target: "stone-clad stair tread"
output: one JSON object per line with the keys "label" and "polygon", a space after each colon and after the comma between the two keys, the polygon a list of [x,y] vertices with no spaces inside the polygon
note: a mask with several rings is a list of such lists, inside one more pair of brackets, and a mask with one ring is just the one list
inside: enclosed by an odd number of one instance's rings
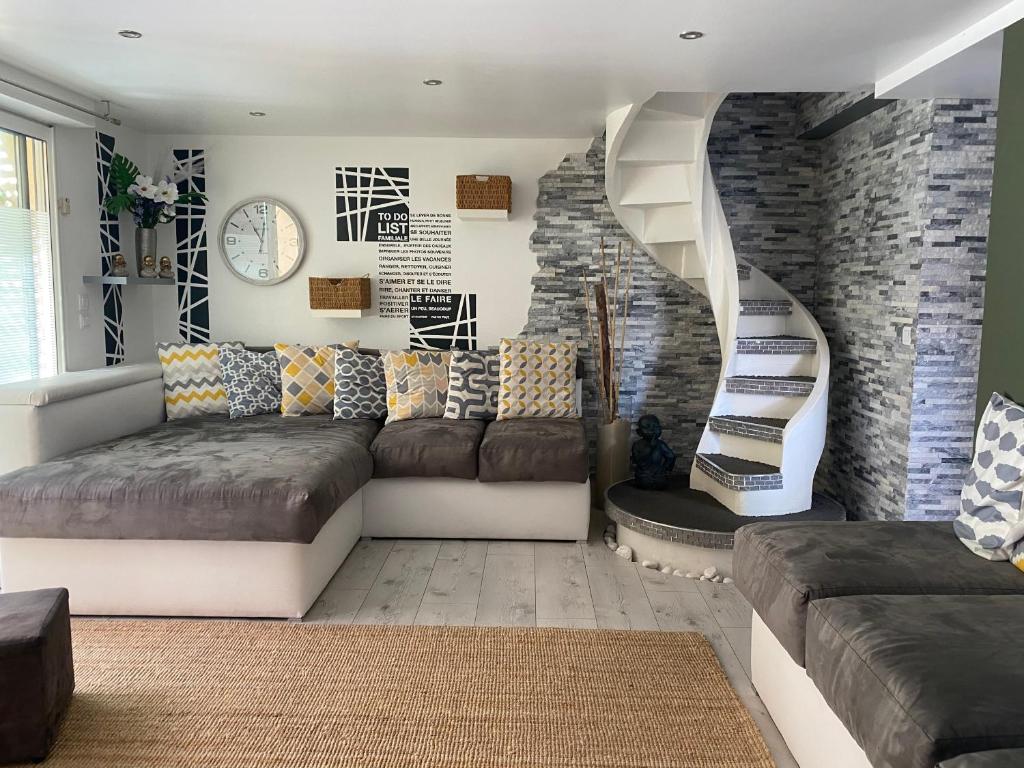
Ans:
{"label": "stone-clad stair tread", "polygon": [[736,375],[728,378],[738,380],[752,380],[768,382],[776,382],[813,383],[817,380],[811,376],[801,376],[797,375],[791,376],[773,376],[751,375]]}
{"label": "stone-clad stair tread", "polygon": [[740,299],[740,314],[746,316],[786,316],[792,314],[792,302],[784,299],[754,299]]}
{"label": "stone-clad stair tread", "polygon": [[780,418],[762,417],[738,415],[718,415],[711,418],[727,420],[755,425],[783,429],[788,423],[789,419]]}
{"label": "stone-clad stair tread", "polygon": [[737,475],[759,475],[776,474],[780,473],[780,468],[776,466],[722,454],[708,454],[702,453],[701,456],[728,474]]}
{"label": "stone-clad stair tread", "polygon": [[779,340],[789,340],[812,341],[816,340],[813,338],[794,335],[782,334],[776,334],[778,335],[758,336],[739,336],[738,339],[761,339],[770,340],[774,339]]}

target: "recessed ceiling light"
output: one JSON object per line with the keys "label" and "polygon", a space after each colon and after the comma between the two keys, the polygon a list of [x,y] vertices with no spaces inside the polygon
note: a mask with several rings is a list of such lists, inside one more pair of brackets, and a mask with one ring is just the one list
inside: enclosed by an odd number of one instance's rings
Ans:
{"label": "recessed ceiling light", "polygon": [[696,30],[687,31],[680,34],[679,37],[684,40],[696,40],[704,37],[704,33]]}
{"label": "recessed ceiling light", "polygon": [[137,31],[128,29],[118,31],[118,35],[124,38],[131,39],[138,39],[142,37],[142,33]]}
{"label": "recessed ceiling light", "polygon": [[423,85],[432,86],[437,86],[441,85],[443,81],[436,79],[427,79],[423,81]]}
{"label": "recessed ceiling light", "polygon": [[267,113],[262,111],[250,111],[248,114],[253,117],[265,117]]}

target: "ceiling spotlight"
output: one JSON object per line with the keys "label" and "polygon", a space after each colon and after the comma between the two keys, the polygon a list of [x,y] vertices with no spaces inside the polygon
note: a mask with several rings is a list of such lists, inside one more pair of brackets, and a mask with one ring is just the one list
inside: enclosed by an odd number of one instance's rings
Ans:
{"label": "ceiling spotlight", "polygon": [[705,36],[703,32],[692,30],[694,31],[687,31],[680,34],[679,37],[684,40],[696,40]]}
{"label": "ceiling spotlight", "polygon": [[423,85],[430,86],[438,86],[442,84],[442,80],[436,79],[427,79],[423,81]]}
{"label": "ceiling spotlight", "polygon": [[127,29],[123,29],[125,30],[120,30],[117,34],[122,37],[128,39],[138,39],[144,36],[140,32],[133,30]]}
{"label": "ceiling spotlight", "polygon": [[262,111],[250,111],[248,114],[253,117],[265,117],[267,113]]}

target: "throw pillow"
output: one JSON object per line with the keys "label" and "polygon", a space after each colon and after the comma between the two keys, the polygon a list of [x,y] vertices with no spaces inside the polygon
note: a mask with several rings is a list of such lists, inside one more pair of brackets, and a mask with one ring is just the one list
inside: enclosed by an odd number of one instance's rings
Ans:
{"label": "throw pillow", "polygon": [[461,350],[452,352],[449,375],[447,401],[443,418],[454,419],[494,419],[497,413],[500,360],[499,354]]}
{"label": "throw pillow", "polygon": [[497,420],[526,417],[568,417],[576,415],[575,378],[577,347],[575,343],[503,339],[500,346],[500,377]]}
{"label": "throw pillow", "polygon": [[403,351],[382,352],[387,391],[387,423],[400,420],[443,416],[447,399],[448,373],[451,352]]}
{"label": "throw pillow", "polygon": [[1024,540],[1024,513],[1021,508],[1024,497],[1024,407],[993,393],[982,419],[976,439],[975,456],[961,493],[961,511],[954,523],[955,533],[971,551],[988,560],[1007,560],[1019,553],[1018,545]]}
{"label": "throw pillow", "polygon": [[229,416],[234,419],[268,413],[279,413],[281,406],[281,374],[276,352],[272,351],[262,353],[235,347],[222,347],[219,354],[224,386],[227,394]]}
{"label": "throw pillow", "polygon": [[361,354],[346,347],[336,350],[335,372],[334,419],[353,419],[360,418],[377,419],[387,415],[387,391],[383,361],[380,356]]}
{"label": "throw pillow", "polygon": [[240,347],[238,343],[224,344],[197,344],[163,342],[155,344],[162,368],[165,406],[168,420],[208,414],[228,413],[228,400],[223,384],[219,353],[221,347],[233,346]]}
{"label": "throw pillow", "polygon": [[[286,416],[293,416],[329,413],[333,412],[334,386],[334,363],[337,346],[308,346],[277,343],[275,348],[281,372],[282,392],[281,413]],[[358,341],[345,342],[343,346],[353,349],[358,348]]]}

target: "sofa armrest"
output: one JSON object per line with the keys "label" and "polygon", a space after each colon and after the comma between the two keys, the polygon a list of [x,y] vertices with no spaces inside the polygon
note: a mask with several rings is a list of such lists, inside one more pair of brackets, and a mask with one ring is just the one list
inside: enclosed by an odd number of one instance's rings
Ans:
{"label": "sofa armrest", "polygon": [[60,374],[56,376],[0,386],[0,474],[46,461],[59,455],[135,432],[164,421],[162,370],[158,362]]}

